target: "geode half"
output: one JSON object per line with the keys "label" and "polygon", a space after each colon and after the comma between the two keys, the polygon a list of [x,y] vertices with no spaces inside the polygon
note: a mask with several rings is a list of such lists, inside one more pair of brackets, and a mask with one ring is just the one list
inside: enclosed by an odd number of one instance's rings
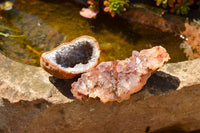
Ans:
{"label": "geode half", "polygon": [[95,38],[88,36],[82,36],[68,43],[64,43],[52,50],[48,52],[43,53],[40,59],[40,63],[41,67],[51,74],[56,77],[62,79],[70,79],[76,76],[77,75],[87,71],[96,66],[98,63],[100,52],[98,43]]}
{"label": "geode half", "polygon": [[76,98],[80,100],[86,99],[91,97],[92,98],[99,98],[104,103],[111,101],[120,101],[124,100],[129,99],[130,95],[141,90],[144,85],[146,84],[147,80],[151,75],[155,71],[163,65],[167,61],[170,59],[169,55],[164,48],[160,46],[157,46],[150,49],[139,51],[141,52],[133,51],[131,57],[124,60],[119,60],[111,62],[103,62],[97,66],[97,67],[86,73],[82,74],[78,81],[73,83],[71,91]]}

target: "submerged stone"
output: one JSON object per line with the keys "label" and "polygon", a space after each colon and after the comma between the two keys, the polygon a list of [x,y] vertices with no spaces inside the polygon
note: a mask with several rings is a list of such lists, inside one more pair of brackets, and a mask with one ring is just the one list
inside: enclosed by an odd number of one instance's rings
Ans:
{"label": "submerged stone", "polygon": [[48,52],[43,53],[40,60],[40,64],[42,67],[44,69],[51,74],[56,77],[62,79],[70,79],[76,76],[77,75],[87,71],[96,66],[98,62],[100,54],[100,52],[98,43],[95,38],[88,36],[82,36],[68,43],[65,43]]}
{"label": "submerged stone", "polygon": [[170,58],[167,52],[162,46],[157,46],[150,49],[139,51],[141,52],[133,51],[131,57],[124,60],[119,60],[111,62],[103,62],[97,66],[97,67],[86,73],[82,74],[78,81],[73,83],[71,91],[76,98],[80,100],[91,98],[99,98],[104,103],[111,101],[119,101],[119,102],[124,100],[129,99],[130,95],[141,90],[144,85],[146,84],[147,80],[151,75],[155,71],[159,68],[166,62],[170,59]]}

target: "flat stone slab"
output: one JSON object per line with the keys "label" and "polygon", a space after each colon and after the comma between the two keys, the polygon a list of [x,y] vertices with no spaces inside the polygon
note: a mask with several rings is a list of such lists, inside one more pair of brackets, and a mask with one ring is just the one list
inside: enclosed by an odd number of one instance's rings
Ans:
{"label": "flat stone slab", "polygon": [[117,102],[103,104],[97,99],[92,99],[82,102],[74,99],[70,92],[70,84],[77,79],[69,80],[64,80],[53,77],[40,68],[16,62],[0,54],[0,132],[8,132],[17,133],[21,132],[36,133],[42,133],[46,132],[50,133],[81,132],[123,132],[133,132],[138,133],[145,132],[171,131],[175,130],[184,131],[192,131],[199,130],[200,126],[200,65],[199,67],[200,59],[176,63],[170,63],[165,65],[150,77],[147,83],[140,92],[132,95],[130,99],[119,103]]}
{"label": "flat stone slab", "polygon": [[199,62],[200,64],[200,58],[194,60],[192,60],[176,63],[171,63],[167,64],[163,67],[158,71],[162,71],[171,75],[179,78],[180,82],[180,84],[178,88],[176,89],[180,89],[186,86],[190,86],[200,84],[200,67]]}
{"label": "flat stone slab", "polygon": [[49,81],[49,74],[45,72],[42,68],[28,65],[17,62],[10,59],[1,54],[0,55],[0,96],[4,98],[9,100],[12,103],[18,102],[21,100],[30,101],[38,99],[44,99],[53,103],[57,103],[70,102],[71,100],[65,97],[56,89],[54,87]]}

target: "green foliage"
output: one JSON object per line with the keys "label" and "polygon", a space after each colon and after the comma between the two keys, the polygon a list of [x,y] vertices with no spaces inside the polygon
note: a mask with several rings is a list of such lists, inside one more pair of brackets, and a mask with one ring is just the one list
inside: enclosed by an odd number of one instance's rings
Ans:
{"label": "green foliage", "polygon": [[109,3],[109,5],[111,12],[114,12],[119,14],[120,12],[125,10],[125,6],[128,6],[128,2],[130,1],[126,0],[109,0],[110,5]]}
{"label": "green foliage", "polygon": [[[183,15],[188,14],[189,9],[190,11],[190,7],[191,5],[195,5],[199,6],[199,11],[200,9],[200,0],[153,0],[156,1],[156,6],[162,6],[163,8],[170,9],[168,10],[172,13],[180,14]],[[120,12],[126,11],[126,9],[129,5],[129,0],[103,0],[104,2],[104,6],[105,6],[104,10],[105,12],[109,12],[113,18],[116,14],[122,13]],[[90,9],[94,11],[99,11],[99,4],[100,0],[88,0],[88,4],[90,5]]]}
{"label": "green foliage", "polygon": [[119,14],[121,12],[126,10],[126,6],[130,5],[128,4],[129,0],[109,0],[107,1],[108,0],[104,1],[104,5],[106,6],[104,10],[104,11],[109,12],[110,12],[110,13],[114,18],[115,14]]}
{"label": "green foliage", "polygon": [[14,35],[6,33],[0,32],[0,36],[9,37],[24,37],[26,35]]}
{"label": "green foliage", "polygon": [[171,13],[176,12],[174,13],[185,15],[183,14],[188,14],[189,9],[190,11],[190,7],[193,3],[194,5],[194,0],[154,0],[156,1],[156,5],[159,6],[161,5],[165,8],[169,7],[170,8],[170,12],[173,12]]}
{"label": "green foliage", "polygon": [[[26,36],[22,34],[23,35],[16,35],[18,34],[15,35],[7,33],[4,33],[5,30],[12,32],[20,33],[20,31],[15,29],[12,29],[8,27],[1,25],[0,26],[0,36],[9,37],[22,37]],[[2,31],[1,32],[1,30],[2,30]]]}
{"label": "green foliage", "polygon": [[91,10],[96,11],[100,10],[99,9],[99,5],[98,1],[92,0],[88,0],[87,3],[91,6],[89,6]]}
{"label": "green foliage", "polygon": [[96,8],[96,5],[90,5],[90,9],[92,10],[96,10],[97,6]]}
{"label": "green foliage", "polygon": [[189,9],[190,11],[189,5],[182,3],[181,3],[175,7],[176,13],[179,14],[188,14]]}

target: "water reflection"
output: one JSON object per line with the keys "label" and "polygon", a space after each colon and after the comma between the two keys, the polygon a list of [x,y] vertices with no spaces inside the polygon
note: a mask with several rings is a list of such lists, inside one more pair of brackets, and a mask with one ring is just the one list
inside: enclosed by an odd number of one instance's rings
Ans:
{"label": "water reflection", "polygon": [[27,0],[18,0],[14,3],[14,7],[11,11],[3,12],[2,14],[2,18],[0,21],[0,25],[4,25],[21,31],[25,36],[20,38],[1,37],[0,42],[0,46],[3,52],[9,56],[27,63],[35,65],[39,65],[39,55],[43,52],[51,49],[63,42],[70,41],[77,37],[84,35],[89,35],[95,37],[98,41],[100,45],[101,51],[101,56],[100,61],[114,60],[119,59],[124,59],[130,56],[133,50],[139,50],[152,47],[156,45],[161,45],[166,48],[169,53],[171,57],[171,62],[176,62],[186,60],[186,58],[182,51],[179,49],[179,45],[182,41],[181,39],[177,38],[173,35],[168,33],[164,33],[158,30],[139,24],[135,23],[131,23],[131,24],[127,21],[117,17],[111,19],[110,15],[104,13],[100,13],[97,18],[92,20],[81,17],[79,13],[82,7],[66,1],[52,2],[35,0],[31,1]]}

